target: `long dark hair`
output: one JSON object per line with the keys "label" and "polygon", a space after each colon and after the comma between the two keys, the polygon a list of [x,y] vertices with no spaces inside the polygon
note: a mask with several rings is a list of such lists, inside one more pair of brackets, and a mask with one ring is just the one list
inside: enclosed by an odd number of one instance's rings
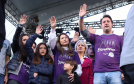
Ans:
{"label": "long dark hair", "polygon": [[58,36],[57,40],[56,45],[57,43],[57,48],[61,54],[64,54],[64,48],[63,50],[62,46],[60,42],[60,39],[61,35],[66,35],[69,40],[68,49],[67,53],[69,57],[70,56],[74,56],[74,52],[71,46],[71,42],[69,38],[69,36],[64,33],[62,33]]}
{"label": "long dark hair", "polygon": [[40,61],[41,56],[39,52],[40,47],[42,44],[46,46],[46,53],[44,57],[44,61],[45,59],[49,62],[47,62],[48,66],[49,64],[53,64],[53,62],[52,57],[48,54],[49,50],[48,52],[48,45],[47,47],[46,43],[41,43],[37,45],[36,51],[34,55],[33,62],[34,65],[37,65],[41,63],[41,59]]}
{"label": "long dark hair", "polygon": [[20,61],[26,61],[27,60],[27,56],[24,48],[25,45],[23,45],[22,39],[25,35],[26,36],[30,37],[26,34],[21,34],[19,38],[19,43],[20,55]]}

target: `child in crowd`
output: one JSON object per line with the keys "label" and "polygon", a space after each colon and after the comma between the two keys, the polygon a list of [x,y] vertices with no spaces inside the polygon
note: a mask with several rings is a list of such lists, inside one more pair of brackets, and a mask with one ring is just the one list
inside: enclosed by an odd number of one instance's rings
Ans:
{"label": "child in crowd", "polygon": [[[79,81],[79,77],[76,72],[74,72],[77,68],[77,63],[73,60],[68,59],[67,61],[66,59],[64,66],[64,70],[67,71],[58,76],[57,81],[56,79],[56,84],[81,84],[80,79]],[[68,81],[71,79],[69,78],[68,78],[70,74],[74,74],[74,82]]]}
{"label": "child in crowd", "polygon": [[48,53],[49,53],[48,46],[47,47],[46,43],[39,43],[37,46],[35,54],[32,48],[32,45],[38,36],[43,30],[41,25],[39,25],[38,27],[37,25],[36,32],[36,33],[28,39],[26,43],[25,48],[27,55],[32,60],[30,70],[29,76],[29,80],[28,83],[31,84],[50,84],[50,76],[52,75],[53,71],[53,61],[51,57]]}

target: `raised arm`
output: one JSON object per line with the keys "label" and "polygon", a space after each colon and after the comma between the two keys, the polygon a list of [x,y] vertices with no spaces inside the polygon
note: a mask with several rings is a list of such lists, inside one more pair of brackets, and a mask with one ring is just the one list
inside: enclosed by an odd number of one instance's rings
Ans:
{"label": "raised arm", "polygon": [[84,17],[88,12],[87,10],[86,12],[87,6],[86,4],[82,4],[84,5],[80,6],[79,17],[79,27],[80,31],[84,31],[85,30],[84,21]]}
{"label": "raised arm", "polygon": [[[96,31],[97,30],[93,30],[92,27],[89,26],[89,30],[85,29],[84,22],[84,16],[89,12],[85,10],[87,10],[87,6],[88,5],[84,4],[80,7],[79,18],[79,28],[81,32],[82,36],[86,39],[87,42],[88,40],[88,43],[91,36],[93,42],[94,40],[93,34],[92,37],[90,33],[95,33]],[[90,39],[90,41],[91,41],[91,40]]]}
{"label": "raised arm", "polygon": [[91,28],[93,27],[89,25],[88,31],[93,34],[96,34],[96,30],[98,29],[93,30],[95,29]]}
{"label": "raised arm", "polygon": [[36,33],[28,39],[25,45],[25,49],[27,54],[28,57],[29,55],[30,60],[32,60],[34,55],[34,49],[33,51],[32,46],[38,36],[43,30],[41,25],[40,25],[36,27]]}
{"label": "raised arm", "polygon": [[18,26],[14,35],[13,38],[12,49],[14,54],[19,48],[19,38],[22,31],[23,26],[27,21],[27,16],[26,15],[22,15],[20,19],[19,26]]}
{"label": "raised arm", "polygon": [[71,45],[74,49],[75,48],[75,44],[79,39],[79,32],[76,32],[74,35],[73,39],[71,41]]}
{"label": "raised arm", "polygon": [[84,16],[89,12],[85,10],[87,10],[87,5],[86,4],[82,4],[84,5],[80,6],[79,17],[79,30],[80,30],[83,37],[87,40],[89,40],[90,34],[90,33],[86,28],[85,30],[84,21]]}
{"label": "raised arm", "polygon": [[50,18],[51,30],[48,41],[48,43],[51,49],[55,49],[54,48],[56,44],[56,35],[55,30],[56,24],[56,20],[55,16],[53,16]]}

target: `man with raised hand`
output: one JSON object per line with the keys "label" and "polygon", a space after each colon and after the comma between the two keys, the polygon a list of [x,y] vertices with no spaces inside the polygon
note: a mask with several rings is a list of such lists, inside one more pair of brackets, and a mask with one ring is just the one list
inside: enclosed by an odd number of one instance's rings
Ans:
{"label": "man with raised hand", "polygon": [[[91,32],[86,29],[85,30],[84,21],[84,17],[88,12],[87,10],[86,12],[87,6],[88,5],[84,4],[80,7],[79,18],[79,26],[81,33],[86,40],[87,41],[94,45],[95,51],[95,57],[94,74],[94,84],[122,84],[121,75],[122,74],[119,66],[120,62],[120,56],[122,48],[123,41],[123,37],[113,34],[112,30],[113,24],[112,18],[108,15],[104,15],[100,21],[102,30],[103,30],[103,35],[97,35],[90,33]],[[94,32],[96,31],[90,28],[90,30],[94,31]]]}

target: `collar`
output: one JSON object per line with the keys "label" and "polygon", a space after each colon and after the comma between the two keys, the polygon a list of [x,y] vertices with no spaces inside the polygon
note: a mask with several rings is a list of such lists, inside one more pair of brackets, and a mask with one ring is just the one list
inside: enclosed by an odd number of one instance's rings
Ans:
{"label": "collar", "polygon": [[87,56],[84,56],[83,59],[88,58]]}
{"label": "collar", "polygon": [[101,34],[104,35],[109,36],[110,35],[114,35],[112,34],[107,35],[105,34]]}
{"label": "collar", "polygon": [[68,47],[63,47],[64,50],[68,50]]}

